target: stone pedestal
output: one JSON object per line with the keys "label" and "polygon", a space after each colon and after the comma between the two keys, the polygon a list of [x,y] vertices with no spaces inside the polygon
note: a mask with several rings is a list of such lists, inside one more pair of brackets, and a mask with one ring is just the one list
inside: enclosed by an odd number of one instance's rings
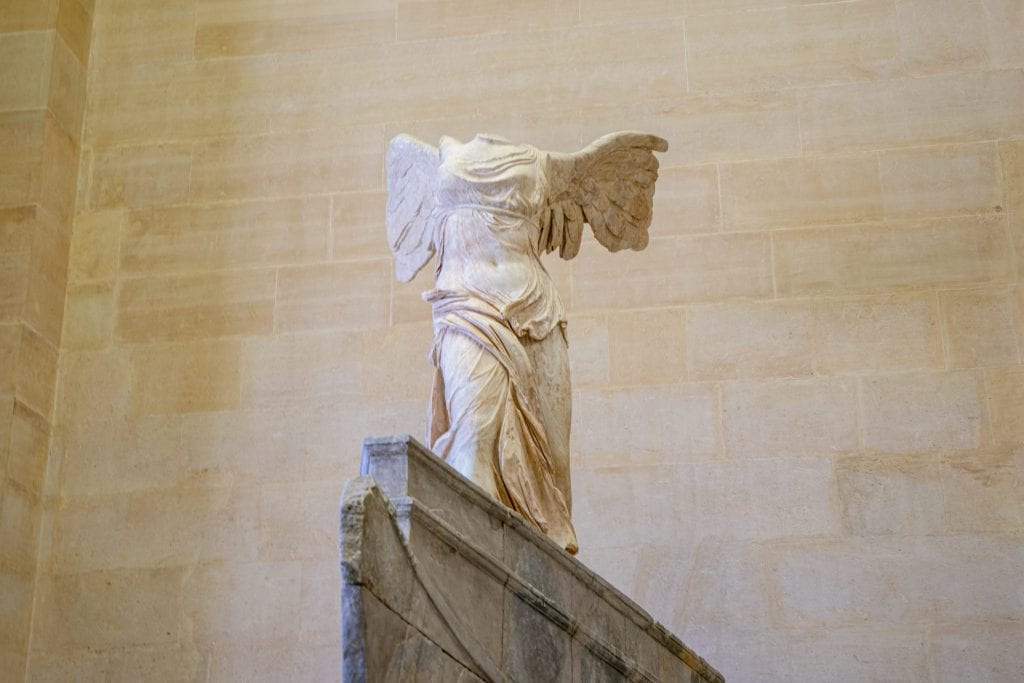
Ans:
{"label": "stone pedestal", "polygon": [[365,440],[361,476],[346,483],[341,502],[342,681],[478,681],[654,681],[721,682],[722,676],[627,597],[406,435]]}

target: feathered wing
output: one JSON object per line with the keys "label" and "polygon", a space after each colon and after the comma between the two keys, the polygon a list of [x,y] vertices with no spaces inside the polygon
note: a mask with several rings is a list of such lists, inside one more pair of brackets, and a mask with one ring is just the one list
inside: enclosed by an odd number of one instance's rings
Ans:
{"label": "feathered wing", "polygon": [[431,217],[434,207],[434,192],[440,160],[438,149],[411,136],[403,134],[392,139],[388,146],[386,157],[386,176],[387,202],[385,219],[388,243],[395,256],[396,278],[402,282],[409,282],[435,254],[433,221]]}
{"label": "feathered wing", "polygon": [[562,258],[569,259],[578,254],[584,222],[591,226],[598,241],[612,252],[626,248],[641,250],[648,244],[648,229],[651,223],[654,189],[659,164],[653,153],[668,151],[668,141],[654,135],[636,132],[619,132],[603,136],[581,151],[569,154],[547,153],[546,173],[548,184],[547,209],[542,213],[539,248],[548,252],[558,248]]}

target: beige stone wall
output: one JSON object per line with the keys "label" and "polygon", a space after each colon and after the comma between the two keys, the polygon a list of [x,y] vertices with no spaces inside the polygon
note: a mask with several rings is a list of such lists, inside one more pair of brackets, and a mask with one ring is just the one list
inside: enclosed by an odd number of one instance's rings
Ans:
{"label": "beige stone wall", "polygon": [[76,190],[92,7],[88,0],[13,0],[0,7],[0,680],[23,679],[29,640],[48,451],[52,424],[72,219]]}
{"label": "beige stone wall", "polygon": [[607,254],[591,239],[575,262],[550,265],[569,306],[575,391],[574,480],[582,558],[637,599],[733,680],[1018,679],[1024,632],[1020,569],[1024,561],[1024,338],[1024,5],[1018,0],[653,0],[407,1],[97,0],[58,392],[52,515],[46,517],[32,643],[31,680],[131,680],[331,680],[338,667],[336,506],[341,480],[355,473],[363,435],[422,430],[428,384],[429,309],[418,298],[429,272],[407,287],[394,282],[383,234],[382,156],[387,139],[401,131],[429,138],[487,131],[567,151],[613,129],[644,128],[669,138],[650,247],[643,253]]}

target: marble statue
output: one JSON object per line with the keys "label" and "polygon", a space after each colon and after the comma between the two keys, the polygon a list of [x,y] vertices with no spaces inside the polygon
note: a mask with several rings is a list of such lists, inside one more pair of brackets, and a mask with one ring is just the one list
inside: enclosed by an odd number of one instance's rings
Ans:
{"label": "marble statue", "polygon": [[399,281],[407,282],[435,256],[435,287],[422,296],[433,305],[434,340],[430,358],[436,369],[431,399],[428,441],[434,452],[500,502],[514,510],[572,554],[578,547],[570,515],[572,502],[569,468],[571,394],[564,307],[539,256],[557,249],[562,259],[573,259],[580,247],[584,222],[590,225],[598,241],[609,250],[642,249],[647,245],[658,162],[653,153],[667,151],[667,141],[648,133],[622,132],[606,135],[577,153],[549,152],[492,135],[478,134],[466,144],[445,136],[437,148],[404,134],[390,141],[386,157],[387,191],[386,229]]}

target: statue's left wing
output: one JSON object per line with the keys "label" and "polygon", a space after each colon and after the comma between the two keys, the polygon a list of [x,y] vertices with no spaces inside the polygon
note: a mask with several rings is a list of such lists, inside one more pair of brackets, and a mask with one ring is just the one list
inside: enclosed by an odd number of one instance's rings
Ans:
{"label": "statue's left wing", "polygon": [[395,256],[396,278],[402,282],[409,282],[435,254],[433,213],[435,188],[440,160],[438,149],[409,135],[401,134],[392,139],[388,146],[386,157],[386,185],[387,189],[386,226],[388,242]]}
{"label": "statue's left wing", "polygon": [[590,224],[599,242],[612,252],[627,248],[641,251],[648,243],[648,229],[651,223],[654,188],[659,164],[653,153],[668,151],[668,141],[654,135],[636,132],[620,132],[603,136],[581,151],[571,154],[547,153],[545,169],[548,185],[547,207],[542,214],[538,248],[549,253],[558,247],[561,258],[570,259],[578,253],[584,223]]}

